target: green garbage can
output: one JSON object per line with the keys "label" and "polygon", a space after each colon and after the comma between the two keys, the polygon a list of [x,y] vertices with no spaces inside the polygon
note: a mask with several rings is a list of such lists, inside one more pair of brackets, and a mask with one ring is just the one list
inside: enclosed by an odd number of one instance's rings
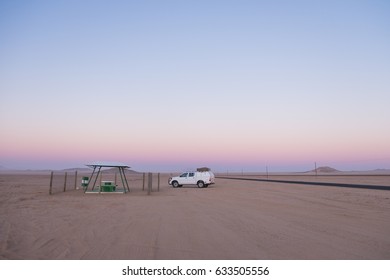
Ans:
{"label": "green garbage can", "polygon": [[115,191],[115,187],[114,182],[110,181],[102,181],[101,184],[101,191],[104,192],[113,192]]}
{"label": "green garbage can", "polygon": [[82,179],[81,184],[84,190],[86,189],[89,183],[89,177],[82,177]]}

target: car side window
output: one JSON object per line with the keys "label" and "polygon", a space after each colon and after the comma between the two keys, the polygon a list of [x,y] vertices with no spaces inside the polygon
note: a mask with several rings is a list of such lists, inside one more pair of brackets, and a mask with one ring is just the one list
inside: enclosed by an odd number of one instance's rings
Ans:
{"label": "car side window", "polygon": [[189,177],[194,177],[194,173],[189,173]]}
{"label": "car side window", "polygon": [[179,176],[181,177],[187,177],[187,174],[189,173],[184,173]]}

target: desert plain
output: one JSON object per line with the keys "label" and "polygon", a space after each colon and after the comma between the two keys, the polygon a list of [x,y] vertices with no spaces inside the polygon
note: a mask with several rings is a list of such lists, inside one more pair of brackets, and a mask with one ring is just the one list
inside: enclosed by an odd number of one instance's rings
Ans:
{"label": "desert plain", "polygon": [[[167,182],[170,174],[161,174],[159,192],[157,188],[157,176],[153,177],[153,191],[149,196],[144,188],[142,174],[133,173],[127,175],[131,191],[126,194],[85,194],[79,186],[82,174],[75,178],[69,177],[67,191],[63,191],[63,173],[55,175],[53,194],[49,195],[50,172],[14,172],[0,171],[0,259],[48,259],[66,259],[119,260],[124,259],[151,260],[178,259],[182,260],[245,259],[294,259],[298,260],[317,259],[323,260],[356,259],[364,260],[377,259],[390,260],[390,190],[361,189],[268,182],[246,181],[217,178],[215,184],[203,189],[191,186],[173,189]],[[276,176],[272,179],[317,181],[390,186],[390,175],[377,176],[356,174],[345,176],[336,176]],[[235,175],[245,177],[245,173]],[[73,181],[78,186],[74,190]]]}

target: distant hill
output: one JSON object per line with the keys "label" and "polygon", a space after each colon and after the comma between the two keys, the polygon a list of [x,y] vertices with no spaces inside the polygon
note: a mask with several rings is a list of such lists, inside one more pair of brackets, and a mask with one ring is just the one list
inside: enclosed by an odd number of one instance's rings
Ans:
{"label": "distant hill", "polygon": [[[114,173],[118,172],[118,168],[112,168],[104,170],[105,173]],[[135,174],[140,172],[138,172],[130,169],[124,169],[125,171],[125,173],[131,174]]]}
{"label": "distant hill", "polygon": [[383,169],[377,169],[371,171],[378,172],[390,172],[390,169],[385,169],[381,168]]}
{"label": "distant hill", "polygon": [[340,171],[334,168],[327,166],[321,166],[323,167],[319,167],[308,172],[316,172],[325,173],[340,172]]}
{"label": "distant hill", "polygon": [[331,167],[327,166],[322,166],[307,172],[308,173],[316,173],[314,172],[321,173],[334,173],[356,175],[356,174],[361,175],[365,175],[363,174],[370,175],[385,175],[390,174],[390,169],[378,169],[372,170],[352,171],[341,171]]}
{"label": "distant hill", "polygon": [[[93,168],[67,168],[60,171],[69,172],[76,172],[74,171],[83,172],[92,172],[93,170]],[[110,169],[104,168],[104,169],[102,168],[101,172],[108,173],[114,173],[119,172],[118,169],[119,168],[108,168]],[[129,174],[132,173],[140,173],[138,172],[133,170],[127,169],[125,169],[125,173]]]}
{"label": "distant hill", "polygon": [[71,172],[76,172],[74,171],[83,172],[88,172],[92,170],[89,168],[66,168],[68,169],[64,169],[60,171]]}

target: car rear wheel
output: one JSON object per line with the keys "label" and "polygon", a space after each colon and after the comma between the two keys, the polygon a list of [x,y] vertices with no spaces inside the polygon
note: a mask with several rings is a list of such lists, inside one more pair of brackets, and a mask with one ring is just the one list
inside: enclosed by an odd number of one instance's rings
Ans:
{"label": "car rear wheel", "polygon": [[198,181],[197,184],[198,188],[203,188],[205,185],[203,181]]}

